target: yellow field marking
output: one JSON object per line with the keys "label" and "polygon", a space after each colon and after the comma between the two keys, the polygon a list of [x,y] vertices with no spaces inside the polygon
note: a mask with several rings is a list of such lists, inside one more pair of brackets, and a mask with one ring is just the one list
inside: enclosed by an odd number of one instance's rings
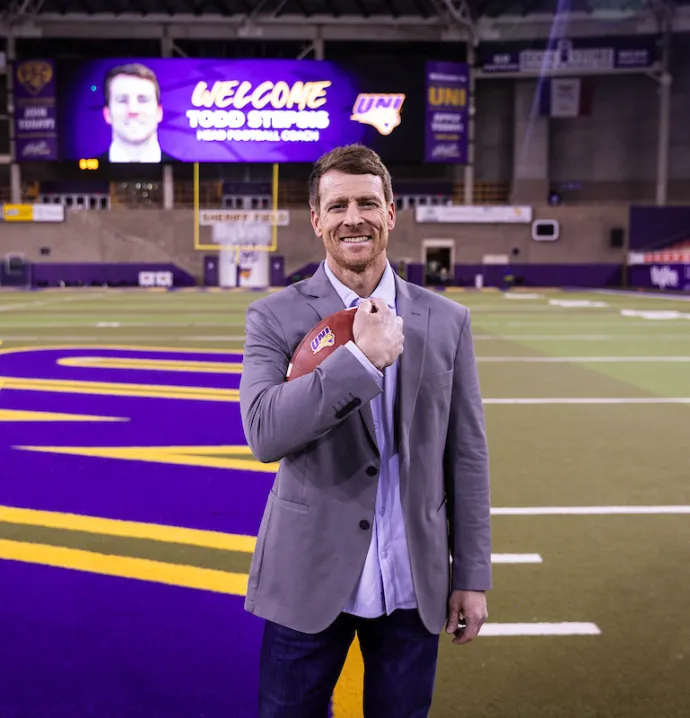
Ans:
{"label": "yellow field marking", "polygon": [[39,347],[19,347],[0,349],[0,354],[8,354],[29,352],[50,351],[79,350],[116,350],[150,352],[164,352],[187,353],[212,354],[226,355],[243,354],[243,349],[235,349],[231,350],[223,349],[179,347],[167,347],[143,345],[115,345],[103,344],[95,345],[67,344],[65,345],[43,345]]}
{"label": "yellow field marking", "polygon": [[57,364],[62,366],[96,368],[146,370],[180,372],[210,373],[223,374],[242,374],[242,364],[235,362],[215,362],[147,359],[141,358],[132,359],[116,357],[87,357],[70,357],[58,359]]}
{"label": "yellow field marking", "polygon": [[[277,473],[279,462],[262,463],[254,458],[248,446],[234,445],[221,445],[219,446],[195,446],[91,447],[67,446],[16,446],[12,448],[28,451],[127,460],[133,460],[189,466],[198,466],[231,470],[238,470],[268,473]],[[249,458],[237,458],[233,455],[247,456]]]}
{"label": "yellow field marking", "polygon": [[145,559],[104,554],[78,549],[5,540],[0,539],[0,559],[11,560],[117,577],[126,578],[234,595],[246,595],[248,576],[244,574],[173,564]]}
{"label": "yellow field marking", "polygon": [[100,382],[4,377],[0,376],[0,386],[5,389],[25,390],[58,393],[157,398],[231,402],[239,402],[239,390],[233,389],[224,389],[213,387],[200,387]]}
{"label": "yellow field marking", "polygon": [[332,697],[333,718],[363,718],[363,692],[364,664],[358,639],[356,635],[348,653],[344,667]]}
{"label": "yellow field marking", "polygon": [[246,553],[253,553],[256,543],[256,537],[242,534],[227,534],[222,532],[104,518],[84,515],[19,508],[8,506],[0,506],[0,522],[29,526],[60,529],[112,536],[150,540]]}
{"label": "yellow field marking", "polygon": [[130,421],[126,418],[74,414],[17,410],[0,409],[0,422],[107,422]]}

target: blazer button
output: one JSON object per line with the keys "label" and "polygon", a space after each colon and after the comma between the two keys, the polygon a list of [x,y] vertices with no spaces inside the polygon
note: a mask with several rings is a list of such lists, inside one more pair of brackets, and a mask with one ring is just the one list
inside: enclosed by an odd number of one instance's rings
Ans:
{"label": "blazer button", "polygon": [[364,520],[360,521],[359,525],[362,530],[367,530],[370,528],[370,524],[368,520]]}
{"label": "blazer button", "polygon": [[369,476],[374,476],[378,473],[376,467],[374,466],[368,466],[366,470],[366,474]]}

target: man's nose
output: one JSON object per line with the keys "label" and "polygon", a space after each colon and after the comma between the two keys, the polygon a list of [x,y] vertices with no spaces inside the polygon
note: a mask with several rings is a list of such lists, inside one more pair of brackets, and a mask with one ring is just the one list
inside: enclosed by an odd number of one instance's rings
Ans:
{"label": "man's nose", "polygon": [[350,226],[356,226],[362,222],[361,214],[360,214],[358,206],[356,202],[353,202],[348,204],[347,212],[345,218],[345,223]]}

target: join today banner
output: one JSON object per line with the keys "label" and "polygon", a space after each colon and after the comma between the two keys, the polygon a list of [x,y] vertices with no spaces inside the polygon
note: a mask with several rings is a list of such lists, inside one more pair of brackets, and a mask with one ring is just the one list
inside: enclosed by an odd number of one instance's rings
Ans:
{"label": "join today banner", "polygon": [[398,155],[404,161],[414,160],[415,143],[409,140],[415,130],[420,136],[416,146],[423,159],[422,121],[414,116],[423,114],[423,91],[416,90],[424,68],[418,70],[419,79],[401,72],[386,76],[380,69],[338,65],[327,61],[285,60],[145,59],[101,59],[58,66],[62,158],[76,160],[95,158],[102,162],[311,162],[335,146],[359,141],[389,157]]}
{"label": "join today banner", "polygon": [[467,163],[467,144],[469,69],[466,64],[459,63],[430,61],[426,63],[426,107],[425,130],[425,161],[430,162]]}
{"label": "join today banner", "polygon": [[16,146],[17,161],[52,161],[58,159],[58,140],[56,114],[56,79],[55,65],[52,60],[38,59],[17,62],[14,66],[13,75],[14,119]]}

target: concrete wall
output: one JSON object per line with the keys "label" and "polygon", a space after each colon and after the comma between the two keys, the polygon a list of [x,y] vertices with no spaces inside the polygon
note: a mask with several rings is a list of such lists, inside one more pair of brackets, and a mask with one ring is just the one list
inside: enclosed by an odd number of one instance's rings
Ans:
{"label": "concrete wall", "polygon": [[[476,159],[476,177],[485,181],[513,181],[512,202],[542,202],[550,186],[561,190],[564,199],[590,203],[605,201],[653,201],[655,196],[659,123],[659,83],[644,74],[587,77],[592,89],[591,114],[576,118],[544,118],[538,114],[536,79],[511,80],[494,77],[479,80],[477,84]],[[669,202],[686,202],[690,192],[690,35],[676,36],[672,59],[672,84],[669,172]]]}
{"label": "concrete wall", "polygon": [[[202,275],[202,257],[205,252],[193,249],[193,213],[189,210],[144,210],[68,211],[65,223],[38,225],[0,224],[2,254],[21,253],[31,262],[173,262],[199,279]],[[454,239],[456,263],[477,264],[485,254],[509,253],[518,248],[517,262],[562,263],[622,262],[625,255],[625,249],[612,249],[609,245],[609,231],[615,227],[625,228],[627,237],[628,209],[626,205],[559,207],[535,206],[535,218],[556,218],[561,224],[561,239],[553,243],[536,242],[531,239],[530,224],[502,225],[417,224],[410,210],[399,213],[396,229],[391,237],[389,254],[392,260],[423,261],[423,239]],[[292,210],[289,226],[278,230],[278,252],[286,257],[285,270],[290,273],[311,262],[318,261],[323,257],[323,244],[313,234],[307,211]],[[211,243],[207,228],[201,228],[200,242]],[[50,256],[41,255],[41,247],[50,247]]]}

